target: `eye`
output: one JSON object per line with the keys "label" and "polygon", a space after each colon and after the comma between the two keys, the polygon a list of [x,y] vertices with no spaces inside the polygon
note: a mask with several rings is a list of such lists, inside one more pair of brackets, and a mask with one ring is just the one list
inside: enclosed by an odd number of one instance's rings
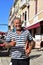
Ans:
{"label": "eye", "polygon": [[18,24],[17,22],[16,24]]}

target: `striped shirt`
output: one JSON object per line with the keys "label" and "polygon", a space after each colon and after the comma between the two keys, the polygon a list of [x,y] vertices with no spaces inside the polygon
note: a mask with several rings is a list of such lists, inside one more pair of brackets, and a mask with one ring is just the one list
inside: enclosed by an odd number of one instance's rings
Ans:
{"label": "striped shirt", "polygon": [[15,46],[11,48],[11,58],[14,59],[23,59],[29,57],[25,55],[25,49],[24,51],[26,41],[29,40],[27,41],[32,41],[33,40],[31,35],[28,30],[22,30],[20,35],[19,36],[15,30],[15,32],[13,31],[14,32],[9,32],[6,38],[7,41],[9,41],[13,39],[15,42],[16,40],[16,45]]}

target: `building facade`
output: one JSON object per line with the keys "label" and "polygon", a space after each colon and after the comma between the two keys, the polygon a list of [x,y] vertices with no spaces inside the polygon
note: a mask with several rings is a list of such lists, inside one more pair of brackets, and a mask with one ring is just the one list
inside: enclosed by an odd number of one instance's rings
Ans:
{"label": "building facade", "polygon": [[43,0],[15,0],[15,1],[10,11],[9,20],[9,27],[10,25],[12,30],[13,28],[13,22],[12,24],[14,17],[18,16],[16,17],[20,17],[23,24],[22,25],[24,28],[25,26],[27,30],[28,29],[31,33],[34,38],[36,34],[37,35],[43,35]]}

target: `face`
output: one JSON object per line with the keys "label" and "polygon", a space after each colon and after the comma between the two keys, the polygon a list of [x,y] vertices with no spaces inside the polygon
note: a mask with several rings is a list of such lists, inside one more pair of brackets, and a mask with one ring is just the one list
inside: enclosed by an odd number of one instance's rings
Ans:
{"label": "face", "polygon": [[16,29],[17,30],[21,30],[21,26],[22,24],[20,20],[19,19],[15,19],[14,22],[14,26]]}

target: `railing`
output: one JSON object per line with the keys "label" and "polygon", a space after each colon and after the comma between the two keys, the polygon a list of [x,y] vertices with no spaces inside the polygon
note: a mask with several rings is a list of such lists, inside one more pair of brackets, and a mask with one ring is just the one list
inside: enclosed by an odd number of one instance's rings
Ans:
{"label": "railing", "polygon": [[26,1],[27,0],[22,0],[20,4],[20,9],[24,4],[25,6]]}
{"label": "railing", "polygon": [[26,7],[27,3],[28,5],[30,0],[22,0],[19,6],[21,9],[23,6],[24,4]]}

